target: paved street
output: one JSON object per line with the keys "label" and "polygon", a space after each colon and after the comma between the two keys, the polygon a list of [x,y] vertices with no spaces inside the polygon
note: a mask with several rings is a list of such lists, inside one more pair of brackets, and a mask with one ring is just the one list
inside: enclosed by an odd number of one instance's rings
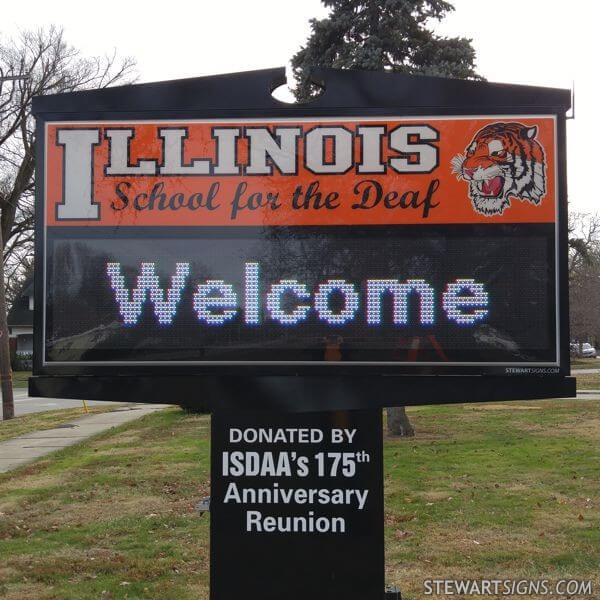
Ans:
{"label": "paved street", "polygon": [[577,391],[577,398],[580,399],[596,400],[600,399],[600,390],[585,390],[581,391]]}
{"label": "paved street", "polygon": [[[15,388],[14,392],[15,406],[15,416],[19,416],[31,413],[40,412],[51,410],[82,407],[82,400],[65,399],[35,398],[29,397],[28,392],[26,388]],[[113,402],[87,401],[88,406],[101,405],[106,405],[110,406]],[[0,411],[0,420],[2,419],[1,410]]]}

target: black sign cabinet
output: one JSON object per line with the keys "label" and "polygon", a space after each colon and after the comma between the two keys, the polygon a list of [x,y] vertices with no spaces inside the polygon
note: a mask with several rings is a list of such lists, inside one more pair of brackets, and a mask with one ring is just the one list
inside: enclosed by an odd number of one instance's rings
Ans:
{"label": "black sign cabinet", "polygon": [[557,398],[576,394],[569,363],[565,133],[569,91],[374,72],[315,70],[313,79],[323,92],[308,104],[284,104],[270,94],[285,81],[284,68],[35,97],[37,124],[35,318],[34,372],[28,390],[34,396],[194,405],[212,413],[211,598],[376,600],[384,597],[382,407]]}

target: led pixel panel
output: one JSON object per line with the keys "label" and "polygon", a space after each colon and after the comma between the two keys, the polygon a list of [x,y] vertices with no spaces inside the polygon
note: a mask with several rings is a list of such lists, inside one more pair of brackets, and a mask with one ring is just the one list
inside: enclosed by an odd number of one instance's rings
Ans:
{"label": "led pixel panel", "polygon": [[336,362],[530,363],[556,361],[553,227],[542,224],[527,227],[505,226],[492,232],[474,224],[453,229],[421,228],[417,234],[409,227],[188,228],[171,237],[168,232],[147,231],[131,237],[126,229],[108,237],[71,230],[70,235],[48,238],[49,294],[46,310],[45,351],[49,362],[234,362],[279,361],[321,362],[335,355]]}

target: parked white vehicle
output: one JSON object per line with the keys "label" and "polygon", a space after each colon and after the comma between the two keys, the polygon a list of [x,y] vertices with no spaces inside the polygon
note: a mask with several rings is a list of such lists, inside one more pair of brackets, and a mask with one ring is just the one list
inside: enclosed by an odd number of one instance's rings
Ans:
{"label": "parked white vehicle", "polygon": [[580,344],[575,342],[570,344],[571,355],[575,357],[584,358],[597,358],[597,352],[595,348],[591,344],[587,343]]}

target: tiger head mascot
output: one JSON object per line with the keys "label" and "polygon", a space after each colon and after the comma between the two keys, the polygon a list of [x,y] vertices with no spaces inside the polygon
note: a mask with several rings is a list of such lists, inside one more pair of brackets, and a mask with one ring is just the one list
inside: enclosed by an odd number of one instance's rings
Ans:
{"label": "tiger head mascot", "polygon": [[503,123],[499,122],[487,126],[478,131],[464,153],[455,156],[452,162],[452,169],[458,178],[469,182],[469,196],[475,211],[486,216],[500,215],[509,206],[511,198],[527,201],[538,206],[546,193],[546,167],[544,150],[536,138],[537,126],[526,126],[517,122]]}

